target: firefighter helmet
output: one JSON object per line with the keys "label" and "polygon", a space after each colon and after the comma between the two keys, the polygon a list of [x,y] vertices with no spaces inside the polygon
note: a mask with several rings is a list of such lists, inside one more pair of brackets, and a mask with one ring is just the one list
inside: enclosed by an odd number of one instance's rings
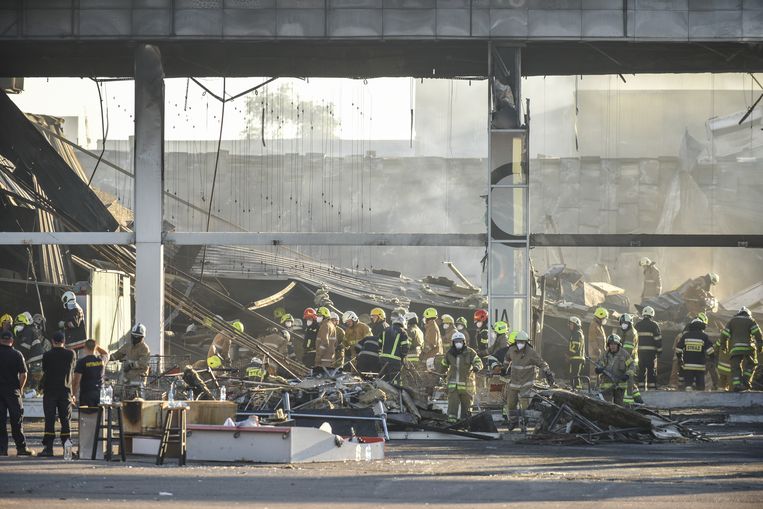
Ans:
{"label": "firefighter helmet", "polygon": [[611,343],[615,343],[619,346],[622,346],[622,341],[620,337],[616,334],[613,334],[609,335],[606,342],[606,343],[608,347]]}
{"label": "firefighter helmet", "polygon": [[443,324],[454,324],[454,320],[452,316],[448,314],[444,314],[441,316],[441,320]]}
{"label": "firefighter helmet", "polygon": [[652,261],[647,257],[642,257],[639,261],[639,266],[644,267],[652,264]]}
{"label": "firefighter helmet", "polygon": [[215,354],[207,358],[207,366],[212,369],[217,369],[223,366],[223,362],[222,358],[219,354]]}
{"label": "firefighter helmet", "polygon": [[137,323],[132,327],[131,332],[131,336],[136,337],[145,337],[146,333],[146,328],[143,324],[139,323]]}
{"label": "firefighter helmet", "polygon": [[598,307],[594,312],[594,316],[599,319],[602,320],[606,319],[609,317],[609,313],[606,309],[602,307]]}
{"label": "firefighter helmet", "polygon": [[243,323],[239,320],[235,319],[228,323],[230,323],[230,325],[240,333],[244,333],[244,327]]}
{"label": "firefighter helmet", "polygon": [[358,318],[357,314],[353,311],[347,311],[343,313],[342,318],[342,322],[352,321],[357,322]]}
{"label": "firefighter helmet", "polygon": [[423,315],[424,319],[433,319],[438,317],[438,313],[436,309],[431,307],[424,310]]}
{"label": "firefighter helmet", "polygon": [[307,320],[308,319],[313,319],[317,318],[316,310],[313,308],[306,308],[304,311],[303,315],[303,319]]}
{"label": "firefighter helmet", "polygon": [[376,307],[378,308],[373,308],[370,313],[371,316],[377,316],[379,319],[384,320],[386,319],[386,315],[385,311],[381,308]]}
{"label": "firefighter helmet", "polygon": [[581,321],[578,317],[574,316],[570,316],[572,317],[569,317],[568,322],[573,324],[577,326],[577,327],[581,327],[582,326],[582,322]]}
{"label": "firefighter helmet", "polygon": [[482,309],[478,309],[474,311],[473,320],[475,321],[486,322],[488,319],[488,314],[486,310]]}
{"label": "firefighter helmet", "polygon": [[655,315],[655,311],[651,306],[647,306],[643,308],[642,313],[643,316],[654,317]]}
{"label": "firefighter helmet", "polygon": [[500,335],[508,333],[509,329],[509,325],[507,322],[503,321],[499,321],[494,324],[493,329],[496,333]]}
{"label": "firefighter helmet", "polygon": [[294,320],[291,314],[286,313],[280,317],[280,324],[282,325],[289,321],[293,322]]}
{"label": "firefighter helmet", "polygon": [[316,314],[324,318],[330,318],[330,314],[331,314],[330,310],[326,307],[322,306],[323,307],[319,307]]}
{"label": "firefighter helmet", "polygon": [[719,282],[719,275],[715,273],[708,273],[708,275],[710,282],[711,285],[717,285]]}

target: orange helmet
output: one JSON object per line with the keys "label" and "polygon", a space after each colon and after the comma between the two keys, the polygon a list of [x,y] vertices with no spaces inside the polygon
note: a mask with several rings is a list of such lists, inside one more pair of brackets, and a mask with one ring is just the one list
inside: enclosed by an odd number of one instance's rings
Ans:
{"label": "orange helmet", "polygon": [[315,309],[313,308],[306,308],[304,311],[303,315],[303,319],[315,319],[317,318],[317,314]]}
{"label": "orange helmet", "polygon": [[487,322],[488,318],[488,313],[486,310],[482,309],[478,309],[474,311],[473,319],[476,323],[477,321],[481,322]]}

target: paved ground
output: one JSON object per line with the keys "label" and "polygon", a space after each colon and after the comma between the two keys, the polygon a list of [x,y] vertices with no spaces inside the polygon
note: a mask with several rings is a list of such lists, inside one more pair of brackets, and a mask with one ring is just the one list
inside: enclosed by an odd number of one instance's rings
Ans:
{"label": "paved ground", "polygon": [[763,507],[763,435],[748,435],[749,429],[743,435],[709,443],[630,445],[562,446],[532,445],[507,442],[400,442],[388,444],[385,462],[270,466],[248,465],[225,466],[193,465],[181,469],[172,465],[156,468],[148,460],[131,458],[127,466],[86,461],[66,462],[60,459],[0,457],[0,508],[26,507],[99,508],[144,507],[157,504],[190,507],[245,505],[258,508],[311,507],[453,507],[599,507],[638,508]]}

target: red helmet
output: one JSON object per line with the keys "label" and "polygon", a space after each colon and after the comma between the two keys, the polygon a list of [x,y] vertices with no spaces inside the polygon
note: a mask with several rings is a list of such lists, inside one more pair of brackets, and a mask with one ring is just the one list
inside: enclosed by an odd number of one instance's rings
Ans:
{"label": "red helmet", "polygon": [[482,309],[479,309],[475,310],[473,318],[474,318],[474,321],[486,322],[488,319],[488,313],[486,310]]}
{"label": "red helmet", "polygon": [[317,318],[317,314],[315,309],[313,308],[306,308],[304,311],[303,315],[303,319],[315,319]]}

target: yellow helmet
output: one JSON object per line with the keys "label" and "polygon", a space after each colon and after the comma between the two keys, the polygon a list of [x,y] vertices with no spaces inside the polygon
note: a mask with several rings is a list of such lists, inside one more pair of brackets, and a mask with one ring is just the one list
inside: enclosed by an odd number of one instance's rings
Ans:
{"label": "yellow helmet", "polygon": [[0,317],[0,324],[7,322],[13,322],[13,320],[12,316],[8,314],[5,314]]}
{"label": "yellow helmet", "polygon": [[438,317],[438,313],[436,309],[431,307],[424,310],[423,315],[424,319],[431,319],[436,318]]}
{"label": "yellow helmet", "polygon": [[317,314],[322,317],[325,318],[330,318],[330,310],[326,307],[319,307],[317,310]]}
{"label": "yellow helmet", "polygon": [[514,331],[509,334],[507,343],[510,346],[516,343],[516,339],[519,331]]}
{"label": "yellow helmet", "polygon": [[237,319],[230,322],[229,321],[230,325],[240,333],[244,333],[244,326],[242,322]]}
{"label": "yellow helmet", "polygon": [[18,323],[22,323],[26,325],[31,325],[31,323],[30,316],[28,312],[24,312],[26,313],[22,313],[17,316],[16,321]]}
{"label": "yellow helmet", "polygon": [[286,314],[286,309],[283,307],[279,307],[275,309],[274,308],[273,314],[276,319],[280,319],[282,316]]}
{"label": "yellow helmet", "polygon": [[503,321],[499,321],[494,324],[493,329],[496,333],[497,334],[505,334],[509,332],[509,325],[507,322]]}
{"label": "yellow helmet", "polygon": [[699,314],[698,312],[697,318],[702,322],[707,325],[709,321],[707,316],[706,313],[702,312],[700,312]]}
{"label": "yellow helmet", "polygon": [[293,322],[294,320],[291,314],[285,313],[280,318],[280,324],[282,325],[286,322],[288,321],[292,321]]}
{"label": "yellow helmet", "polygon": [[371,316],[377,316],[382,320],[386,319],[386,314],[384,310],[380,308],[376,307],[378,308],[373,308],[370,313]]}
{"label": "yellow helmet", "polygon": [[595,317],[600,319],[601,320],[606,319],[609,317],[609,313],[606,309],[602,307],[598,307],[594,312]]}
{"label": "yellow helmet", "polygon": [[205,317],[202,322],[204,326],[208,328],[212,328],[214,326],[214,322],[212,318],[210,317]]}
{"label": "yellow helmet", "polygon": [[442,323],[453,324],[454,324],[454,320],[452,316],[448,314],[443,314],[441,317]]}
{"label": "yellow helmet", "polygon": [[209,368],[213,369],[217,369],[221,367],[223,363],[222,360],[222,356],[216,354],[212,356],[207,358],[207,364]]}

